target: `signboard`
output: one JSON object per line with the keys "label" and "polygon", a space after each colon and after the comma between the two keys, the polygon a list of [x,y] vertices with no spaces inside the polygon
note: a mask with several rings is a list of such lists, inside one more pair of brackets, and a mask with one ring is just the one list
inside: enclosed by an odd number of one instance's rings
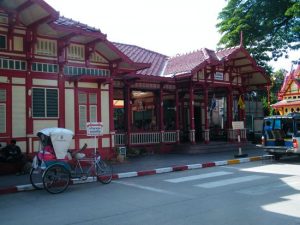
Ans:
{"label": "signboard", "polygon": [[244,121],[234,121],[233,120],[232,125],[233,130],[239,130],[244,129]]}
{"label": "signboard", "polygon": [[219,72],[216,72],[214,75],[214,79],[217,80],[224,80],[224,78],[223,73]]}
{"label": "signboard", "polygon": [[102,122],[89,122],[86,124],[87,136],[99,136],[103,134],[103,126]]}

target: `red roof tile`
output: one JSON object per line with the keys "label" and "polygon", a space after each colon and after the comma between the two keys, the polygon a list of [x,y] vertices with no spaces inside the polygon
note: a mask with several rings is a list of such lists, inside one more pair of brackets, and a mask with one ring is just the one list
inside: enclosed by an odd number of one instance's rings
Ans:
{"label": "red roof tile", "polygon": [[126,55],[133,61],[139,63],[151,63],[151,67],[146,69],[141,70],[137,72],[138,74],[147,75],[151,75],[160,76],[163,69],[168,58],[168,57],[159,53],[149,50],[133,45],[117,43],[113,43],[118,49]]}
{"label": "red roof tile", "polygon": [[101,33],[100,29],[98,29],[94,27],[92,27],[86,24],[84,24],[62,16],[59,16],[59,17],[56,21],[52,22],[56,25],[60,25],[64,26],[75,29],[74,28],[86,31],[87,32],[97,33]]}
{"label": "red roof tile", "polygon": [[164,72],[165,75],[185,73],[189,73],[195,68],[205,64],[205,62],[209,64],[214,65],[220,63],[220,61],[218,57],[214,51],[204,48],[199,50],[189,53],[183,55],[179,55],[174,57],[169,60],[165,71]]}

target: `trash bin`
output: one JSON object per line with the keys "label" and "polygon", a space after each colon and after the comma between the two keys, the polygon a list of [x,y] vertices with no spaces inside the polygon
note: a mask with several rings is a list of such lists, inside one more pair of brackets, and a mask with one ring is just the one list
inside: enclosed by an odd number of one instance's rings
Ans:
{"label": "trash bin", "polygon": [[120,147],[119,146],[118,151],[119,151],[118,154],[124,156],[126,159],[126,147],[124,146]]}

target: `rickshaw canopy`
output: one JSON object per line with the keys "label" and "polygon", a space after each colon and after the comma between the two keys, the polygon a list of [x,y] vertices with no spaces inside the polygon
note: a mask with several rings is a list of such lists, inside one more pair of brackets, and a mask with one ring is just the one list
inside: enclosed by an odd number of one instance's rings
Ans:
{"label": "rickshaw canopy", "polygon": [[47,128],[40,130],[36,135],[40,137],[42,133],[44,135],[50,137],[53,147],[57,159],[64,159],[66,156],[72,140],[74,133],[70,130],[64,128],[60,128],[54,127],[52,128]]}

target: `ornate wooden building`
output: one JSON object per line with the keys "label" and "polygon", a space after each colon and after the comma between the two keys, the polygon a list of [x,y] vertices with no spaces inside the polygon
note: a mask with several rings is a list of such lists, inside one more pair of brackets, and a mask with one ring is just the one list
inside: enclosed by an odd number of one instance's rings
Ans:
{"label": "ornate wooden building", "polygon": [[300,114],[300,65],[298,65],[296,69],[291,71],[290,73],[286,75],[283,83],[281,89],[278,94],[278,98],[280,101],[272,105],[271,106],[281,114],[279,115],[285,115],[294,112],[299,112]]}
{"label": "ornate wooden building", "polygon": [[104,125],[104,135],[98,139],[97,146],[103,156],[110,157],[114,152],[114,147],[120,145],[134,146],[145,145],[170,144],[186,141],[193,143],[200,140],[208,143],[213,134],[226,133],[229,139],[232,138],[232,120],[245,120],[244,107],[233,104],[247,92],[267,87],[270,81],[264,70],[260,68],[242,45],[216,52],[205,48],[189,53],[171,58],[161,54],[136,46],[110,42],[101,31],[84,24],[63,17],[43,0],[1,0],[0,5],[0,142],[6,142],[13,138],[17,140],[22,149],[28,153],[36,151],[38,147],[36,136],[37,131],[46,127],[65,127],[75,132],[72,148],[78,148],[87,142],[91,149],[95,146],[93,140],[86,136],[86,122],[91,121],[102,121]]}

